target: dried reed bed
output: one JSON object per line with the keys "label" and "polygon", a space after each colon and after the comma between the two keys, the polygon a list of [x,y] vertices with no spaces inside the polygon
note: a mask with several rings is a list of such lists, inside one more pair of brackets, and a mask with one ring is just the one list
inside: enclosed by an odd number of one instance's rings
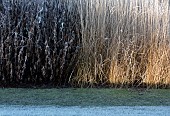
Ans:
{"label": "dried reed bed", "polygon": [[77,77],[75,79],[78,85],[83,86],[93,86],[97,85],[102,86],[110,85],[116,87],[127,87],[131,86],[140,87],[153,87],[157,88],[162,87],[169,87],[170,74],[170,58],[169,60],[170,52],[169,42],[170,40],[169,35],[170,27],[169,29],[170,22],[169,1],[165,0],[152,0],[148,1],[144,0],[90,0],[79,0],[79,9],[81,18],[82,36],[82,49],[81,51]]}
{"label": "dried reed bed", "polygon": [[156,88],[165,87],[170,87],[170,18],[170,9],[168,0],[85,0],[39,0],[38,2],[34,0],[29,1],[25,0],[18,1],[16,0],[8,0],[8,4],[3,12],[1,10],[0,33],[0,38],[1,42],[0,47],[0,83],[4,85],[16,86],[24,84],[33,85],[44,85],[65,86],[88,87],[102,86],[125,87],[152,87]]}

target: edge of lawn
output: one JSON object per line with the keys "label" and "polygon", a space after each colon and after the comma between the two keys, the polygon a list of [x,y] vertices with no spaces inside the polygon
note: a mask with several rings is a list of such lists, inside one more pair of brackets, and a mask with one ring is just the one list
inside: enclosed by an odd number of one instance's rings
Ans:
{"label": "edge of lawn", "polygon": [[43,89],[13,88],[7,88],[3,89],[0,89],[0,105],[39,105],[66,106],[117,106],[170,106],[170,89],[122,89],[102,88],[99,89],[95,88],[71,88],[55,89],[57,88],[49,89]]}

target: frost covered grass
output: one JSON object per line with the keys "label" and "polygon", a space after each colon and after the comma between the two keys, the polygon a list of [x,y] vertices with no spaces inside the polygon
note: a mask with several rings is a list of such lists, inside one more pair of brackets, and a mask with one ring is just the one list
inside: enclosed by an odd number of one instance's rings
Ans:
{"label": "frost covered grass", "polygon": [[76,87],[94,87],[98,86],[121,87],[139,87],[170,88],[170,13],[170,6],[168,0],[100,0],[41,0],[37,1],[33,0],[28,1],[24,0],[16,1],[18,0],[3,0],[3,7],[0,8],[0,14],[1,16],[0,23],[0,82],[1,86],[33,86],[41,85],[67,87],[71,86]]}

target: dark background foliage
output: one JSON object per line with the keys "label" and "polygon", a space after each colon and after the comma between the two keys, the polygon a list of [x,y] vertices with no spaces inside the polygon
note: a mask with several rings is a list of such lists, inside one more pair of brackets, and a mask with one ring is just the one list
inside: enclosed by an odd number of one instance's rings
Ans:
{"label": "dark background foliage", "polygon": [[69,80],[73,75],[75,68],[77,56],[79,50],[81,33],[79,32],[80,26],[79,21],[79,17],[76,4],[73,2],[69,3],[62,0],[57,0],[53,1],[43,2],[39,4],[35,1],[21,1],[16,0],[12,1],[9,1],[5,7],[5,4],[2,13],[2,3],[0,7],[1,9],[0,37],[0,82],[1,86],[9,86],[36,85],[65,86],[69,86]]}

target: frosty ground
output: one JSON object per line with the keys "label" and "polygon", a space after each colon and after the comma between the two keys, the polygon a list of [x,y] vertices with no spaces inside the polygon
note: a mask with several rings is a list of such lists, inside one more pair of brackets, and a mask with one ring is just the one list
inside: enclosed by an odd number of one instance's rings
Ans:
{"label": "frosty ground", "polygon": [[9,88],[7,89],[0,89],[0,116],[45,116],[102,116],[169,116],[170,112],[170,89],[148,89],[150,90],[144,89],[113,89],[99,88],[101,89],[94,88],[82,89],[78,88],[52,89],[35,89]]}
{"label": "frosty ground", "polygon": [[25,116],[169,116],[170,112],[170,106],[131,106],[123,106],[105,107],[65,107],[47,106],[9,106],[5,106],[1,105],[0,108],[0,115],[3,116]]}

